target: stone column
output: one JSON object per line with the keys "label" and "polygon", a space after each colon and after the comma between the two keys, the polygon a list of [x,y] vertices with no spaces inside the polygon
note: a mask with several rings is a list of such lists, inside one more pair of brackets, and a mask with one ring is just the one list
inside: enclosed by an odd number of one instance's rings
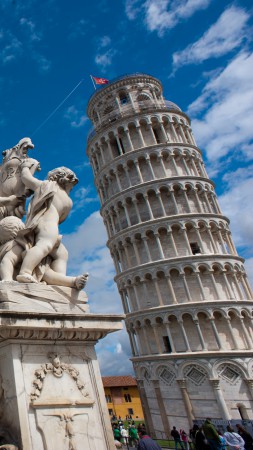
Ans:
{"label": "stone column", "polygon": [[213,318],[211,318],[209,319],[212,327],[215,338],[218,346],[220,350],[224,350],[224,348],[219,336],[215,323],[215,319]]}
{"label": "stone column", "polygon": [[213,386],[214,392],[221,414],[223,420],[231,420],[231,415],[229,412],[220,387],[220,380],[218,379],[210,379],[211,385]]}
{"label": "stone column", "polygon": [[146,144],[145,144],[143,136],[140,125],[135,127],[137,128],[136,129],[140,139],[141,143],[141,147],[145,147]]}
{"label": "stone column", "polygon": [[139,164],[138,159],[134,159],[135,166],[140,180],[140,183],[143,183],[144,182],[140,168]]}
{"label": "stone column", "polygon": [[182,332],[184,340],[187,350],[187,351],[191,352],[191,350],[187,336],[185,330],[183,323],[183,320],[181,319],[179,320],[178,321],[178,322]]}
{"label": "stone column", "polygon": [[151,163],[150,158],[149,156],[146,156],[146,160],[150,171],[151,173],[152,178],[153,180],[157,178],[156,177]]}
{"label": "stone column", "polygon": [[172,284],[170,275],[167,275],[166,277],[170,293],[171,293],[172,299],[172,303],[176,304],[178,303],[177,300],[174,289]]}
{"label": "stone column", "polygon": [[129,130],[126,126],[126,128],[124,128],[124,131],[126,135],[128,144],[129,144],[130,150],[131,151],[135,150],[134,149],[131,138],[130,139]]}
{"label": "stone column", "polygon": [[151,416],[148,402],[147,398],[144,384],[143,380],[137,379],[141,401],[143,409],[144,416],[145,422],[147,429],[148,433],[153,436],[155,435],[155,431],[154,426],[152,420],[152,416]]}
{"label": "stone column", "polygon": [[169,422],[168,417],[165,406],[163,398],[163,395],[160,388],[159,380],[152,380],[154,388],[157,401],[158,407],[164,430],[164,432],[166,436],[167,439],[170,439],[170,432],[171,430]]}
{"label": "stone column", "polygon": [[200,322],[196,319],[193,320],[195,325],[197,329],[198,334],[202,348],[202,350],[207,351],[207,349],[203,336],[199,323]]}
{"label": "stone column", "polygon": [[177,379],[178,384],[180,388],[182,396],[184,402],[185,408],[189,422],[190,429],[193,425],[193,421],[195,418],[193,411],[192,405],[190,399],[187,389],[186,380],[184,379]]}

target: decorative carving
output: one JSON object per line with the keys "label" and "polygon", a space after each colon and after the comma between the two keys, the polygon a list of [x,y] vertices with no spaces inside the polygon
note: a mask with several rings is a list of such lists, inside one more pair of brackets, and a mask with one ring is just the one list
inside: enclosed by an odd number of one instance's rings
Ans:
{"label": "decorative carving", "polygon": [[90,396],[88,392],[85,387],[85,383],[82,382],[79,377],[79,372],[72,366],[68,364],[61,362],[60,355],[52,353],[48,355],[52,362],[42,365],[41,368],[35,371],[35,378],[33,382],[34,387],[31,393],[31,401],[33,402],[39,398],[41,394],[43,387],[44,381],[48,373],[54,374],[53,375],[58,378],[61,378],[65,372],[68,373],[75,382],[77,387],[81,393],[85,398],[90,399]]}
{"label": "decorative carving", "polygon": [[224,364],[220,366],[218,372],[219,376],[224,379],[228,382],[233,385],[237,383],[241,377],[239,370],[238,370],[233,366],[226,364]]}
{"label": "decorative carving", "polygon": [[191,365],[190,367],[188,366],[184,372],[184,375],[187,380],[191,381],[194,385],[199,386],[204,383],[204,382],[207,378],[207,374],[206,371],[199,366],[195,365]]}
{"label": "decorative carving", "polygon": [[163,366],[159,368],[157,374],[158,372],[158,375],[159,379],[169,386],[173,384],[174,381],[176,376],[175,373],[170,370],[165,366]]}

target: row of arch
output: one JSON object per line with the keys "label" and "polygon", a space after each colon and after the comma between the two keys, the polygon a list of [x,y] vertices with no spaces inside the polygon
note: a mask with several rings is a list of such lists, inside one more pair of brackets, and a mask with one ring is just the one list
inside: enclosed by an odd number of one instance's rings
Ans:
{"label": "row of arch", "polygon": [[116,275],[116,279],[121,296],[125,314],[153,307],[201,302],[215,301],[219,300],[230,301],[237,301],[252,300],[252,291],[248,281],[244,267],[238,263],[225,261],[204,263],[198,262],[194,263],[190,261],[175,265],[166,263],[157,265],[148,269],[147,267],[137,268],[131,273]]}
{"label": "row of arch", "polygon": [[196,146],[196,143],[189,125],[176,117],[171,117],[168,115],[159,114],[147,117],[135,118],[130,122],[108,131],[104,130],[102,136],[100,132],[98,138],[97,134],[92,141],[88,145],[87,152],[94,170],[96,175],[104,166],[112,161],[119,156],[129,153],[138,149],[163,144],[168,144],[173,143]]}
{"label": "row of arch", "polygon": [[153,262],[166,259],[173,259],[184,256],[211,254],[226,254],[237,255],[236,251],[227,222],[220,220],[195,220],[190,221],[186,219],[179,222],[173,221],[170,223],[157,224],[150,227],[146,226],[140,230],[128,231],[118,237],[112,238],[109,242],[109,246],[116,270],[118,274],[134,267]]}
{"label": "row of arch", "polygon": [[133,317],[126,320],[126,325],[129,334],[134,356],[141,356],[153,354],[175,353],[188,352],[224,351],[235,350],[249,350],[253,349],[253,335],[252,326],[253,322],[252,309],[240,308],[223,308],[217,305],[213,308],[209,306],[206,310],[201,309],[195,309],[195,311],[178,311],[177,313],[152,315],[150,318],[144,316],[133,321]]}
{"label": "row of arch", "polygon": [[212,184],[198,181],[192,182],[182,179],[181,183],[171,181],[158,183],[151,187],[147,185],[140,188],[133,188],[131,194],[127,192],[105,203],[102,208],[102,214],[110,238],[117,233],[126,228],[144,222],[174,215],[183,214],[221,214],[217,199]]}
{"label": "row of arch", "polygon": [[155,153],[142,152],[142,155],[137,155],[135,159],[129,158],[123,162],[119,162],[114,166],[103,170],[95,182],[98,190],[101,196],[101,200],[107,200],[112,196],[129,188],[153,180],[158,180],[162,178],[168,178],[186,176],[190,176],[208,178],[202,159],[194,156],[190,156],[186,154],[178,154],[178,149],[171,151],[163,151]]}
{"label": "row of arch", "polygon": [[[239,374],[241,379],[251,379],[253,374],[253,362],[252,358],[245,362],[238,361],[234,358],[205,359],[203,354],[203,358],[199,359],[192,359],[189,361],[181,361],[176,360],[176,363],[172,361],[171,362],[167,361],[145,362],[134,362],[134,367],[138,381],[142,380],[146,383],[150,384],[152,380],[160,378],[162,369],[165,369],[172,373],[175,379],[181,380],[186,378],[189,373],[189,369],[194,367],[202,372],[206,373],[208,379],[217,379],[222,373],[225,366],[230,367],[235,372]],[[168,385],[171,381],[162,380]]]}

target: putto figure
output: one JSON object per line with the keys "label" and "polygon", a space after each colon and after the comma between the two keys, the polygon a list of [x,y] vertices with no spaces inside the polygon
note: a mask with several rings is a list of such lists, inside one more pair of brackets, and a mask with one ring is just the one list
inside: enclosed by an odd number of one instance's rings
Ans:
{"label": "putto figure", "polygon": [[[19,215],[12,211],[12,215],[17,217],[2,224],[4,239],[0,239],[2,246],[0,250],[0,276],[2,281],[9,281],[16,280],[21,283],[37,283],[41,281],[54,285],[73,287],[81,290],[85,285],[88,278],[88,273],[75,277],[66,276],[68,253],[61,240],[58,227],[67,217],[72,207],[72,201],[69,195],[70,191],[79,182],[73,171],[65,167],[60,167],[49,172],[46,181],[39,180],[32,175],[39,166],[38,161],[27,157],[27,150],[34,147],[29,138],[25,138],[14,148],[4,152],[5,158],[14,159],[15,170],[10,171],[12,180],[11,187],[15,199],[15,190],[18,196],[21,191],[23,196],[33,193],[25,224],[21,221],[17,223]],[[8,175],[1,180],[2,186],[8,179]],[[10,192],[10,184],[8,187]]]}

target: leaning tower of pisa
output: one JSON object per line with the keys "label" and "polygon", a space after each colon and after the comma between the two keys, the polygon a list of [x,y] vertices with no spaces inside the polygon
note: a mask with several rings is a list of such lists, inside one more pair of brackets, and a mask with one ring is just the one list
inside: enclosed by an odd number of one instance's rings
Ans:
{"label": "leaning tower of pisa", "polygon": [[93,94],[88,105],[88,115],[94,126],[88,137],[87,153],[94,172],[95,182],[101,201],[101,212],[108,235],[108,244],[116,269],[116,280],[126,316],[126,325],[132,349],[132,358],[149,432],[159,437],[169,435],[172,425],[189,429],[194,419],[253,419],[253,370],[252,293],[243,264],[243,259],[237,254],[230,231],[228,218],[222,214],[212,182],[207,175],[201,153],[192,134],[189,117],[175,104],[163,98],[161,83],[155,78],[145,74],[134,74],[118,78]]}

